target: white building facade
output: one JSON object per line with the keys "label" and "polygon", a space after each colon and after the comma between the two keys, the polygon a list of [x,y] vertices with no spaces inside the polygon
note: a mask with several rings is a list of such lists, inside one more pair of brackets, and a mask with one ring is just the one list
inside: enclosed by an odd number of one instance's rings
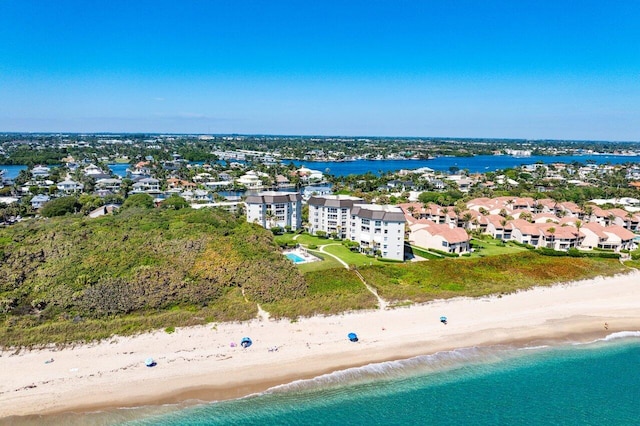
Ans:
{"label": "white building facade", "polygon": [[404,260],[404,247],[405,217],[401,208],[396,206],[386,205],[360,204],[354,204],[351,213],[351,220],[349,226],[349,239],[359,243],[361,252],[367,252],[376,253],[385,258],[402,261]]}
{"label": "white building facade", "polygon": [[361,198],[354,197],[343,195],[327,195],[323,196],[311,196],[307,203],[309,207],[309,233],[314,235],[319,231],[326,232],[329,236],[334,233],[341,239],[349,238],[349,227],[351,216],[351,210],[354,204],[364,202]]}
{"label": "white building facade", "polygon": [[290,192],[284,192],[266,191],[258,194],[248,196],[245,202],[246,208],[247,222],[256,223],[267,229],[290,226],[292,230],[300,229],[302,225],[301,211],[302,197],[300,193]]}

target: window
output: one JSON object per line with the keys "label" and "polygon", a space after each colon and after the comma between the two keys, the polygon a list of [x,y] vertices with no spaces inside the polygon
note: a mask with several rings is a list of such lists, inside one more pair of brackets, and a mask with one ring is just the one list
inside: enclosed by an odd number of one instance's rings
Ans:
{"label": "window", "polygon": [[384,234],[387,234],[388,233],[388,229],[384,229]]}
{"label": "window", "polygon": [[442,246],[446,247],[450,246],[449,245],[447,241],[443,241],[442,244]]}
{"label": "window", "polygon": [[370,220],[368,219],[362,219],[361,221],[363,225],[368,225],[370,224]]}
{"label": "window", "polygon": [[381,225],[381,221],[377,220],[376,222],[375,220],[375,225],[376,227],[380,227]]}

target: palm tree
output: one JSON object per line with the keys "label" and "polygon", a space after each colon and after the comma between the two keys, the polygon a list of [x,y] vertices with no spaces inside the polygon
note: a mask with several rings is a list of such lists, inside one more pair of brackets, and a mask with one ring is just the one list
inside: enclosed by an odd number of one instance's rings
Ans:
{"label": "palm tree", "polygon": [[270,209],[269,208],[266,212],[265,217],[267,220],[268,228],[269,228],[273,227],[274,221],[276,217],[272,210]]}
{"label": "palm tree", "polygon": [[549,240],[550,244],[547,244],[547,247],[550,248],[554,248],[554,241],[556,229],[555,227],[551,227],[547,229],[550,235],[551,233],[551,237]]}
{"label": "palm tree", "polygon": [[465,230],[466,229],[469,227],[469,224],[473,218],[472,214],[469,212],[467,212],[463,214],[462,218]]}

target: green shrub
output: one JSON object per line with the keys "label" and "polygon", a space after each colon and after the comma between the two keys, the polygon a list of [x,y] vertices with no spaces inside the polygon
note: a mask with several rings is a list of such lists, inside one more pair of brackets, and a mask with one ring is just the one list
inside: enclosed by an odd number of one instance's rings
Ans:
{"label": "green shrub", "polygon": [[52,217],[63,216],[69,214],[76,213],[81,207],[81,206],[76,197],[70,196],[65,197],[57,198],[50,201],[45,204],[41,210],[41,214],[45,217]]}

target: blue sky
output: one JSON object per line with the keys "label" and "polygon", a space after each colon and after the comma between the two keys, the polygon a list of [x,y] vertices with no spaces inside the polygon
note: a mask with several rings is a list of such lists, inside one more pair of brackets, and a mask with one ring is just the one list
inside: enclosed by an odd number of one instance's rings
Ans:
{"label": "blue sky", "polygon": [[640,141],[640,1],[404,1],[238,1],[0,0],[0,131],[235,133],[266,134],[419,136],[626,140]]}

